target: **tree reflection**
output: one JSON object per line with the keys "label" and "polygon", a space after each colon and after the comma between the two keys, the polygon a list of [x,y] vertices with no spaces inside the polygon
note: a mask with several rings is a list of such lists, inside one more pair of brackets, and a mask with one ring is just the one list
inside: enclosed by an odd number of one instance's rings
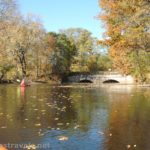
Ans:
{"label": "tree reflection", "polygon": [[149,99],[150,95],[148,95],[147,90],[146,91],[140,92],[136,92],[130,95],[125,95],[123,96],[118,94],[114,95],[109,114],[109,125],[107,130],[106,131],[106,137],[107,141],[105,147],[106,150],[124,150],[130,147],[139,150],[143,149],[144,150],[149,150],[150,148],[149,140],[150,138],[150,118],[149,120],[150,112],[150,103]]}

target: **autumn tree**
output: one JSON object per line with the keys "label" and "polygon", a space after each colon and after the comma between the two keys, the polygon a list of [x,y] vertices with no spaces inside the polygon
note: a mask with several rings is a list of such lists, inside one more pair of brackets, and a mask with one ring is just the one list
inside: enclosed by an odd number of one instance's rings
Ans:
{"label": "autumn tree", "polygon": [[117,0],[119,1],[111,0],[100,0],[100,6],[102,9],[102,13],[101,11],[100,17],[105,23],[106,31],[104,36],[104,40],[99,42],[100,44],[105,46],[108,48],[109,52],[113,59],[116,68],[125,74],[133,74],[138,78],[140,78],[142,82],[143,81],[145,80],[145,75],[149,70],[149,64],[150,56],[149,52],[150,50],[150,46],[148,41],[150,40],[150,34],[149,29],[150,21],[149,17],[150,11],[150,2],[147,0],[139,0],[135,1],[125,0]]}
{"label": "autumn tree", "polygon": [[32,60],[36,58],[37,60],[35,52],[35,50],[37,54],[38,45],[41,43],[42,38],[41,34],[43,34],[43,31],[41,26],[40,23],[37,22],[27,17],[27,19],[22,18],[21,20],[17,20],[17,23],[13,25],[13,26],[9,34],[11,36],[8,41],[9,41],[9,51],[12,51],[14,60],[16,60],[17,65],[19,63],[22,71],[21,71],[23,76],[26,76],[27,74],[27,69],[29,69],[29,65],[31,67],[33,62],[31,62]]}
{"label": "autumn tree", "polygon": [[40,55],[40,60],[39,58],[40,65],[39,63],[40,72],[41,72],[43,73],[39,73],[43,76],[44,75],[45,77],[50,75],[52,71],[52,64],[50,62],[50,58],[56,46],[56,37],[51,33],[46,33],[44,39],[43,44],[44,48]]}
{"label": "autumn tree", "polygon": [[13,72],[10,76],[19,76],[20,78],[21,74],[26,77],[28,71],[28,75],[31,74],[33,75],[35,71],[38,75],[39,66],[38,68],[39,62],[39,56],[44,57],[41,52],[44,48],[44,43],[45,31],[41,23],[36,17],[30,16],[25,17],[23,16],[19,13],[19,9],[17,6],[17,2],[14,0],[1,0],[0,3],[0,53],[0,71],[1,77],[5,77],[4,73],[10,72],[10,69],[14,67]]}
{"label": "autumn tree", "polygon": [[12,0],[0,0],[0,80],[2,80],[7,73],[9,71],[14,67],[12,63],[13,58],[11,57],[11,53],[8,48],[9,46],[10,33],[12,29],[12,24],[14,23],[15,19],[19,17],[20,16],[16,15],[17,13],[17,5],[16,1]]}

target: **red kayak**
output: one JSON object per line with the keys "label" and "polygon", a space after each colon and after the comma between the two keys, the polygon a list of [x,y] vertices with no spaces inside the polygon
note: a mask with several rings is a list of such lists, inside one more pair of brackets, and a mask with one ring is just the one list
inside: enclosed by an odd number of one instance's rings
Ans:
{"label": "red kayak", "polygon": [[29,84],[25,83],[25,82],[24,78],[21,82],[20,86],[22,87],[31,86]]}

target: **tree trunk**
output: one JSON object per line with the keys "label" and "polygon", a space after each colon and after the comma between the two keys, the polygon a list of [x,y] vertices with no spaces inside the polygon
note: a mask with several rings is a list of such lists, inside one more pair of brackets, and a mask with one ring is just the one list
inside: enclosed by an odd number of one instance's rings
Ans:
{"label": "tree trunk", "polygon": [[21,52],[20,56],[19,54],[20,65],[21,63],[22,75],[24,77],[26,77],[26,66],[25,53],[24,52]]}

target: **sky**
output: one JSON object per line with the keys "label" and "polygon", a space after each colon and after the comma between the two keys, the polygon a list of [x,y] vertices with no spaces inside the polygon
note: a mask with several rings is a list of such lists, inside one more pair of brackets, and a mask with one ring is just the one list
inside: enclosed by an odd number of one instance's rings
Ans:
{"label": "sky", "polygon": [[73,28],[77,28],[78,27],[86,29],[90,31],[95,38],[96,36],[99,40],[100,39],[102,38],[102,34],[104,30],[102,27],[102,23],[97,19],[96,18],[100,11],[98,0],[19,0],[19,4],[21,9],[21,12],[25,15],[29,13],[34,14],[40,17],[43,23],[46,30],[48,31],[52,31],[57,32],[61,29]]}

